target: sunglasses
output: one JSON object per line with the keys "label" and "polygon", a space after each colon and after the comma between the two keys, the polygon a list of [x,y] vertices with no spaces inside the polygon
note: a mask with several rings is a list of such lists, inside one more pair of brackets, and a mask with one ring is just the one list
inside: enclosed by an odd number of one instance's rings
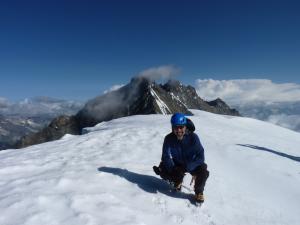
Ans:
{"label": "sunglasses", "polygon": [[173,126],[173,129],[178,130],[178,129],[182,129],[186,126]]}

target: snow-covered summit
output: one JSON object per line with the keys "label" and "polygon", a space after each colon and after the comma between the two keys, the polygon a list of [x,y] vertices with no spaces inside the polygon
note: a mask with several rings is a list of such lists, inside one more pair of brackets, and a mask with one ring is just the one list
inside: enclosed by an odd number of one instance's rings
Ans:
{"label": "snow-covered summit", "polygon": [[[143,115],[126,117],[98,124],[94,127],[85,129],[85,134],[80,136],[66,135],[60,140],[33,146],[20,150],[8,150],[0,152],[0,225],[19,225],[62,224],[66,225],[99,224],[110,225],[123,224],[183,224],[246,225],[259,224],[298,225],[300,220],[300,154],[298,146],[300,146],[300,134],[284,128],[253,119],[220,115],[194,110],[191,118],[195,124],[197,133],[200,137],[206,153],[206,160],[210,173],[205,192],[206,201],[201,208],[193,205],[184,194],[176,194],[168,192],[168,186],[153,173],[152,166],[159,163],[163,138],[170,130],[169,115]],[[187,175],[184,181],[188,188],[191,176]],[[189,193],[188,189],[182,191]]]}

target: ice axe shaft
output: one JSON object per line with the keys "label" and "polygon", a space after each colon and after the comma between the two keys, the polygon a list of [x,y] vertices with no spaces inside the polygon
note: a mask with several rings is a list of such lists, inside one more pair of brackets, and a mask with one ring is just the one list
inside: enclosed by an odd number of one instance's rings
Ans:
{"label": "ice axe shaft", "polygon": [[192,176],[191,183],[190,181],[190,186],[192,186],[195,180],[195,176]]}

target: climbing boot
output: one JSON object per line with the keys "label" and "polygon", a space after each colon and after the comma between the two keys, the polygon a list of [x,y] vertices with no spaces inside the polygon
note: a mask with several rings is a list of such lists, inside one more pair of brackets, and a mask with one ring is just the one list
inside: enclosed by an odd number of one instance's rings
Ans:
{"label": "climbing boot", "polygon": [[204,197],[203,193],[199,193],[195,194],[195,200],[200,203],[203,203],[204,201]]}

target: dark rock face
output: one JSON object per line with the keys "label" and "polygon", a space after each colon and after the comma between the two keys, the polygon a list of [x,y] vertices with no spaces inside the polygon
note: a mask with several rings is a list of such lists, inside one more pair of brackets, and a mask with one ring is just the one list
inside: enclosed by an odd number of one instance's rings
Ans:
{"label": "dark rock face", "polygon": [[210,106],[214,107],[216,111],[215,113],[229,115],[237,116],[241,116],[239,112],[235,109],[231,109],[226,103],[219,98],[216,98],[218,99],[208,102],[207,102]]}
{"label": "dark rock face", "polygon": [[18,147],[24,147],[30,145],[58,139],[67,133],[75,134],[79,134],[84,127],[91,127],[101,122],[132,115],[145,114],[172,114],[176,112],[184,113],[188,115],[193,115],[188,109],[197,109],[220,114],[240,116],[236,110],[232,109],[224,102],[220,99],[216,99],[215,101],[207,102],[200,98],[197,94],[195,89],[191,86],[184,86],[178,81],[170,81],[164,85],[160,85],[143,77],[134,77],[130,83],[117,90],[105,94],[97,97],[87,102],[83,108],[74,116],[68,117],[59,117],[53,121],[49,126],[37,134],[22,138]]}
{"label": "dark rock face", "polygon": [[170,81],[164,85],[163,86],[163,87],[168,93],[172,95],[174,99],[184,103],[187,108],[192,109],[197,109],[214,113],[219,114],[238,116],[240,116],[239,112],[235,109],[231,109],[225,102],[220,99],[219,98],[213,101],[208,102],[203,100],[204,99],[200,98],[196,92],[195,88],[189,85],[187,86],[182,85],[179,81]]}
{"label": "dark rock face", "polygon": [[191,113],[184,104],[179,101],[174,100],[170,94],[164,89],[164,87],[141,77],[137,77],[132,79],[129,84],[117,90],[95,98],[88,102],[84,107],[76,116],[80,122],[80,127],[94,126],[96,124],[100,122],[131,115],[144,114],[170,114],[174,112],[181,112],[191,114]]}
{"label": "dark rock face", "polygon": [[20,141],[18,142],[16,146],[17,148],[21,148],[36,144],[38,144],[50,141],[56,140],[60,138],[67,133],[76,135],[80,133],[79,127],[77,119],[73,116],[61,116],[56,118],[49,124],[50,125],[39,132],[22,137]]}

